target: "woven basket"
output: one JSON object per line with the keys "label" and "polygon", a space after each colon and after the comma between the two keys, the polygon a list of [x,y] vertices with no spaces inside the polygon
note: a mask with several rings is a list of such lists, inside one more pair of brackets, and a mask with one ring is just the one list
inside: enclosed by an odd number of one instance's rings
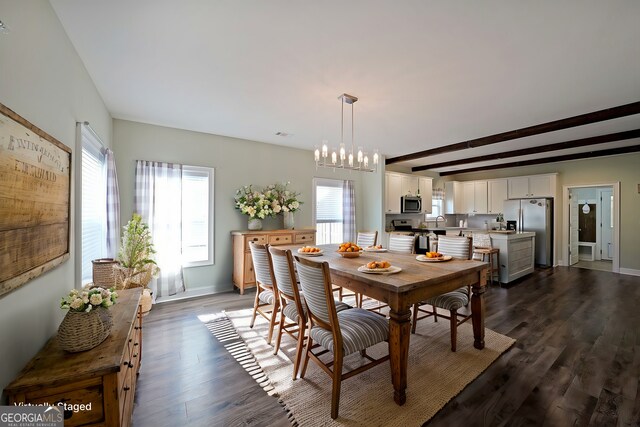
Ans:
{"label": "woven basket", "polygon": [[116,289],[126,289],[140,287],[146,287],[152,279],[152,269],[148,268],[143,270],[137,270],[132,268],[128,268],[117,265],[113,267],[115,279]]}
{"label": "woven basket", "polygon": [[116,285],[116,278],[114,274],[114,266],[119,265],[119,262],[113,259],[109,258],[104,258],[102,259],[98,259],[92,260],[93,270],[93,281],[94,285],[108,289]]}
{"label": "woven basket", "polygon": [[61,348],[68,352],[79,352],[91,349],[103,342],[108,336],[113,325],[112,315],[110,310],[106,308],[98,308],[88,312],[82,312],[68,311],[58,329],[57,339]]}

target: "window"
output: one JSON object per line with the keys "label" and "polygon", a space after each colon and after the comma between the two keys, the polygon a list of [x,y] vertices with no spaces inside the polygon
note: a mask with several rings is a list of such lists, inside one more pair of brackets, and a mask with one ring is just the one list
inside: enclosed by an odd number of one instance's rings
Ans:
{"label": "window", "polygon": [[213,265],[213,211],[212,207],[213,195],[213,180],[214,172],[211,168],[184,166],[182,177],[182,246],[183,266]]}
{"label": "window", "polygon": [[432,199],[431,211],[432,212],[425,215],[425,219],[434,219],[439,216],[443,215],[444,209],[443,204],[444,206],[444,200],[438,200]]}
{"label": "window", "polygon": [[431,220],[435,219],[439,216],[444,216],[444,201],[445,197],[444,190],[440,188],[433,188],[432,192],[431,213],[425,214],[425,220]]}
{"label": "window", "polygon": [[314,193],[315,207],[314,211],[316,227],[317,231],[316,236],[316,244],[323,244],[341,243],[343,240],[343,181],[339,180],[322,179],[316,178],[314,181]]}
{"label": "window", "polygon": [[83,125],[81,136],[82,153],[81,164],[81,234],[82,240],[81,257],[81,280],[83,285],[93,281],[92,260],[106,257],[106,173],[104,152],[100,141]]}

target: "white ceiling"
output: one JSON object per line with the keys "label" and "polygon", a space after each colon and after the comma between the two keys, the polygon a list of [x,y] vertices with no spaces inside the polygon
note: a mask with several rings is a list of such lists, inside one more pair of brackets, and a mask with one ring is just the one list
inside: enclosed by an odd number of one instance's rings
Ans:
{"label": "white ceiling", "polygon": [[[523,2],[487,0],[394,1],[350,0],[307,1],[263,0],[50,0],[113,117],[312,150],[326,138],[336,147],[340,137],[340,103],[337,97],[345,92],[361,98],[355,105],[355,144],[377,149],[388,158],[639,101],[640,91],[640,2],[635,0],[597,2],[580,0]],[[640,128],[640,114],[630,117],[405,163],[414,166]],[[638,144],[638,139],[608,146]],[[294,134],[288,137],[275,136],[278,131]],[[594,146],[572,152],[606,148]]]}

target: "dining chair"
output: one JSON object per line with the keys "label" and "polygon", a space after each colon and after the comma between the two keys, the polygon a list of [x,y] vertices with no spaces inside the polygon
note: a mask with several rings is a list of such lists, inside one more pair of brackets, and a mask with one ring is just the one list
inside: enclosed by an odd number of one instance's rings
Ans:
{"label": "dining chair", "polygon": [[[413,318],[411,332],[415,333],[417,321],[429,317],[433,316],[435,322],[440,317],[450,320],[451,350],[455,353],[457,342],[457,327],[471,318],[471,311],[459,318],[458,315],[458,310],[469,305],[471,292],[469,283],[466,287],[462,287],[455,290],[414,304],[413,309]],[[440,236],[438,239],[438,251],[444,255],[449,255],[461,259],[469,259],[471,252],[471,239],[467,237],[449,236]],[[437,310],[439,308],[448,311],[450,315],[439,314]],[[431,306],[431,311],[422,307],[427,306]],[[425,314],[419,317],[419,313]]]}
{"label": "dining chair", "polygon": [[[306,307],[297,282],[292,253],[291,250],[273,247],[269,247],[269,252],[273,269],[274,277],[280,301],[281,313],[279,322],[279,326],[276,337],[275,354],[279,351],[283,331],[285,332],[297,341],[296,354],[294,362],[293,380],[296,380],[301,358],[303,351],[307,317]],[[337,300],[335,304],[337,312],[351,308],[350,306]],[[287,324],[286,319],[290,320]]]}
{"label": "dining chair", "polygon": [[371,246],[375,246],[377,242],[378,231],[359,231],[357,234],[356,244],[361,247],[364,248]]}
{"label": "dining chair", "polygon": [[253,328],[257,314],[259,314],[269,321],[269,328],[267,341],[270,345],[272,337],[277,314],[279,309],[279,299],[277,293],[277,289],[274,285],[273,271],[268,250],[269,244],[262,245],[254,242],[250,242],[250,247],[256,280],[256,292],[252,317],[249,328]]}
{"label": "dining chair", "polygon": [[[389,341],[389,323],[385,318],[360,308],[354,308],[337,312],[332,294],[330,270],[327,262],[318,263],[296,256],[296,265],[307,308],[309,330],[305,352],[306,356],[302,367],[301,378],[305,375],[310,358],[332,378],[331,418],[338,418],[341,382],[357,374],[389,360],[389,355],[374,359],[366,353],[366,349],[381,342]],[[343,373],[343,361],[345,357],[357,352],[369,362],[353,370]],[[324,363],[319,357],[328,353],[332,354],[332,361]]]}
{"label": "dining chair", "polygon": [[416,236],[411,235],[395,234],[389,234],[389,244],[388,249],[390,252],[411,254],[414,253],[414,248]]}
{"label": "dining chair", "polygon": [[[364,248],[371,246],[375,246],[377,242],[378,231],[358,231],[357,236],[356,243],[359,247]],[[346,292],[343,287],[333,285],[333,290],[334,292],[338,291],[339,295],[339,300],[342,301],[344,297],[353,296],[355,300],[356,306],[361,308],[362,306],[364,296],[360,293],[356,292]]]}
{"label": "dining chair", "polygon": [[493,280],[494,274],[497,274],[499,281],[499,270],[500,266],[499,257],[499,248],[492,248],[491,238],[489,233],[478,232],[474,232],[472,240],[472,259],[490,263],[489,264],[489,268],[487,274],[490,284],[493,284]]}

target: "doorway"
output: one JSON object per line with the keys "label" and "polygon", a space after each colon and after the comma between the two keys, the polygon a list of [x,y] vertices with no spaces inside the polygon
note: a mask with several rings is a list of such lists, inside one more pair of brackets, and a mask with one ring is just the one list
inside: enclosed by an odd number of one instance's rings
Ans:
{"label": "doorway", "polygon": [[564,197],[566,210],[564,216],[565,231],[564,236],[564,251],[568,266],[606,271],[619,272],[618,248],[619,234],[618,228],[619,220],[619,183],[605,184],[564,187]]}

